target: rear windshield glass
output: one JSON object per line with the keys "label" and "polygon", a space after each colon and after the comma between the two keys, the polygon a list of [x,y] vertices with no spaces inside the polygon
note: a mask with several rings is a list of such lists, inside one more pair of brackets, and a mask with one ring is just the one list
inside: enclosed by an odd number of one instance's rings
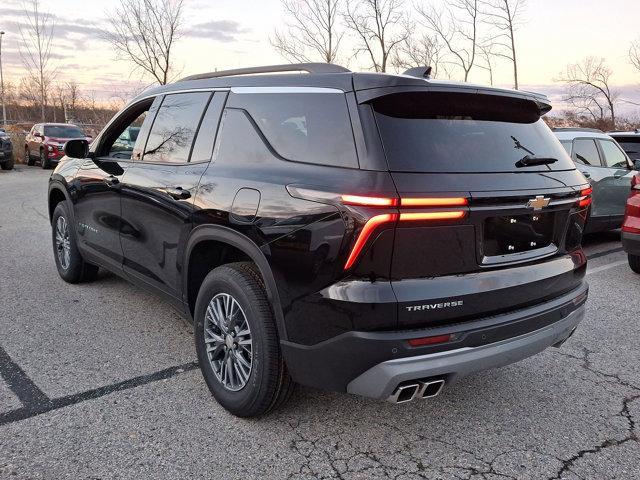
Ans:
{"label": "rear windshield glass", "polygon": [[[565,149],[540,117],[537,105],[531,101],[490,95],[412,92],[384,96],[374,101],[373,105],[388,161],[390,170],[409,172],[494,172],[568,170],[576,168]],[[521,167],[515,165],[525,156],[557,159],[555,163]]]}
{"label": "rear windshield glass", "polygon": [[640,159],[640,134],[636,137],[614,137],[617,142],[629,156],[633,159]]}
{"label": "rear windshield glass", "polygon": [[77,138],[84,137],[83,132],[78,128],[74,126],[44,126],[44,135],[49,137],[68,138]]}

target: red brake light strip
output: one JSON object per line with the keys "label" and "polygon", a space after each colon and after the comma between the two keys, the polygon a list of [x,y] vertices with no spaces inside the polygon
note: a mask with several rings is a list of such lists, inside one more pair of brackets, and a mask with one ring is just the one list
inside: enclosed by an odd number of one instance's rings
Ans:
{"label": "red brake light strip", "polygon": [[463,197],[441,198],[433,197],[435,198],[400,198],[400,206],[413,207],[438,207],[445,206],[443,207],[456,206],[464,206],[468,205],[468,199]]}
{"label": "red brake light strip", "polygon": [[386,223],[395,221],[399,215],[393,213],[383,214],[372,217],[366,222],[359,235],[344,266],[344,270],[351,268],[360,254],[372,232],[380,225]]}
{"label": "red brake light strip", "polygon": [[592,199],[591,195],[593,191],[594,190],[590,187],[587,188],[582,190],[581,189],[580,196],[578,203],[579,208],[583,208],[588,206],[592,203]]}

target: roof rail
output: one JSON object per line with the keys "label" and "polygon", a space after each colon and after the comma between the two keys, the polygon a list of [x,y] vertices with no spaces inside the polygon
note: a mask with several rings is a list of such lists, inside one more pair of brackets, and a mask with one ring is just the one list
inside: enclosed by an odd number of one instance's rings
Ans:
{"label": "roof rail", "polygon": [[301,71],[313,74],[347,73],[352,71],[344,67],[338,65],[327,63],[300,63],[296,64],[290,64],[266,66],[253,67],[219,71],[193,75],[178,80],[178,82],[185,81],[243,75],[261,74],[287,72],[297,72]]}
{"label": "roof rail", "polygon": [[572,132],[570,131],[579,132],[605,133],[601,130],[592,128],[570,127],[556,127],[551,129],[553,130],[551,131],[560,132],[564,131],[567,132]]}
{"label": "roof rail", "polygon": [[410,68],[404,71],[403,74],[406,75],[420,78],[429,79],[431,78],[432,68],[431,66],[423,66],[421,67],[416,67]]}

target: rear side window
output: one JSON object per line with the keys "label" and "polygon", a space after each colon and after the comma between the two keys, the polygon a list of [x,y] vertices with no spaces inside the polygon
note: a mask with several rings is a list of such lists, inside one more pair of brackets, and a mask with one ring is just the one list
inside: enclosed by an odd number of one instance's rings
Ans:
{"label": "rear side window", "polygon": [[628,165],[626,156],[623,152],[617,145],[614,141],[608,140],[600,140],[600,144],[602,148],[604,154],[605,166],[612,168],[617,168],[626,169]]}
{"label": "rear side window", "polygon": [[[453,93],[410,92],[387,95],[372,102],[390,170],[409,172],[494,172],[572,170],[575,166],[560,142],[541,119],[537,105],[531,101],[499,96]],[[558,159],[554,164],[518,168],[515,164],[525,156],[534,156]]]}
{"label": "rear side window", "polygon": [[633,159],[640,159],[640,135],[635,136],[624,137],[616,136],[615,139],[627,154],[627,155]]}
{"label": "rear side window", "polygon": [[143,162],[164,163],[183,163],[188,161],[194,137],[201,118],[210,96],[211,92],[198,92],[194,93],[172,94],[165,97],[156,116],[147,141],[143,157]]}
{"label": "rear side window", "polygon": [[592,166],[602,166],[601,163],[599,153],[595,141],[592,139],[576,139],[574,142],[574,158],[577,163]]}
{"label": "rear side window", "polygon": [[315,92],[311,93],[237,93],[232,96],[229,105],[236,108],[242,108],[248,113],[273,148],[280,156],[293,161],[341,167],[358,168],[358,163],[351,124],[345,96],[342,92]]}
{"label": "rear side window", "polygon": [[226,93],[222,92],[216,92],[210,101],[198,131],[198,133],[192,150],[190,162],[208,161],[211,159],[218,125],[226,97]]}
{"label": "rear side window", "polygon": [[564,140],[562,141],[561,142],[562,146],[563,146],[568,154],[571,155],[572,145],[572,141],[568,140]]}

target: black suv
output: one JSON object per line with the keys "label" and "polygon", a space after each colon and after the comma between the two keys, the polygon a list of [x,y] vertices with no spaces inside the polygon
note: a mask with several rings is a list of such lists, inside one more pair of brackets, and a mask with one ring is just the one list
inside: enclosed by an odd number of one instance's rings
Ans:
{"label": "black suv", "polygon": [[[156,291],[194,322],[197,355],[205,379],[215,398],[230,412],[242,416],[261,415],[287,400],[295,382],[399,403],[438,394],[443,385],[463,375],[519,360],[567,340],[583,317],[588,288],[584,280],[586,261],[580,242],[590,198],[589,185],[540,117],[551,108],[545,97],[528,93],[433,81],[414,69],[406,75],[355,73],[331,64],[303,64],[202,74],[143,92],[118,114],[89,146],[83,139],[65,143],[66,156],[53,173],[49,185],[49,207],[56,264],[61,277],[72,284],[94,278],[99,266]],[[141,127],[134,145],[125,151],[116,141],[128,127]]]}

